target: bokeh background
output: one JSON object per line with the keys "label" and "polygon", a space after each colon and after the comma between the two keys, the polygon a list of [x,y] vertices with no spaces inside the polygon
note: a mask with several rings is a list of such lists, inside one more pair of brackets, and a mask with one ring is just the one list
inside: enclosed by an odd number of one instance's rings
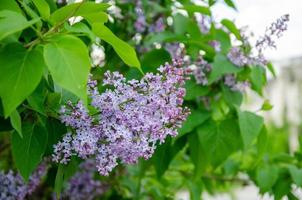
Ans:
{"label": "bokeh background", "polygon": [[[276,148],[283,148],[289,152],[294,152],[298,147],[299,136],[302,135],[302,0],[234,0],[239,11],[230,9],[222,4],[216,4],[213,8],[213,13],[216,19],[228,18],[233,20],[238,27],[243,27],[248,25],[248,29],[253,31],[253,33],[256,37],[263,34],[267,26],[281,15],[290,14],[290,21],[288,27],[288,31],[277,41],[277,49],[270,49],[265,52],[266,57],[271,60],[275,67],[276,73],[276,79],[270,74],[268,84],[265,90],[265,96],[273,106],[273,109],[264,113],[258,112],[264,116],[266,121],[269,126],[270,134],[275,138]],[[209,200],[231,200],[235,199],[242,200],[270,200],[274,199],[267,195],[261,196],[257,188],[253,186],[247,186],[247,187],[235,189],[232,193],[224,193],[214,196],[204,195],[202,199]],[[250,91],[248,95],[249,97],[245,102],[247,109],[256,111],[263,100]],[[179,199],[189,199],[189,194],[182,190],[179,194]],[[297,188],[295,194],[302,200],[302,190]],[[202,3],[198,0],[194,2]]]}

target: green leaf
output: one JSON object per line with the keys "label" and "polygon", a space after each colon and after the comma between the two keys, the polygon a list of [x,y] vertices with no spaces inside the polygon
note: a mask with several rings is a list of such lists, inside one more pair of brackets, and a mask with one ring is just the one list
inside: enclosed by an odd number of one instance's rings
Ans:
{"label": "green leaf", "polygon": [[262,89],[266,82],[266,80],[265,69],[263,67],[259,66],[256,66],[251,68],[251,78],[252,88],[256,91],[261,95],[262,95]]}
{"label": "green leaf", "polygon": [[109,7],[109,5],[105,3],[84,2],[79,2],[81,3],[76,3],[70,4],[59,9],[52,13],[50,17],[50,21],[54,24],[62,22],[69,19],[71,17],[76,16],[80,16],[89,15],[93,13],[96,13],[104,11]]}
{"label": "green leaf", "polygon": [[241,92],[237,91],[232,91],[230,88],[223,86],[222,90],[223,92],[223,96],[228,105],[232,106],[234,108],[239,107],[241,105],[243,98],[243,96]]}
{"label": "green leaf", "polygon": [[266,151],[267,148],[268,138],[267,130],[265,126],[263,126],[258,136],[257,141],[257,154],[258,158],[262,159],[263,155]]}
{"label": "green leaf", "polygon": [[251,112],[245,111],[238,111],[239,124],[240,128],[241,135],[243,139],[243,141],[245,148],[249,147],[250,144],[256,139],[262,128],[264,123],[264,121],[262,117],[255,114]]}
{"label": "green leaf", "polygon": [[230,7],[236,10],[237,10],[237,9],[233,1],[234,0],[224,0],[225,3]]}
{"label": "green leaf", "polygon": [[290,174],[292,178],[292,179],[297,186],[302,187],[302,168],[300,168],[300,169],[293,165],[289,165],[288,167]]}
{"label": "green leaf", "polygon": [[272,73],[273,77],[276,77],[276,75],[274,67],[270,61],[267,65],[268,70]]}
{"label": "green leaf", "polygon": [[107,13],[103,12],[98,12],[96,13],[83,14],[82,16],[90,23],[91,26],[94,23],[106,23],[108,21],[108,17]]}
{"label": "green leaf", "polygon": [[203,41],[198,40],[194,39],[190,39],[186,41],[183,41],[185,44],[192,45],[196,47],[201,48],[199,49],[205,51],[206,54],[205,55],[206,58],[210,58],[212,61],[215,55],[215,51],[213,47],[207,44]]}
{"label": "green leaf", "polygon": [[171,57],[169,53],[164,49],[154,49],[144,54],[142,58],[141,57],[141,62],[142,68],[144,72],[157,72],[158,67],[162,65],[167,62],[171,61]]}
{"label": "green leaf", "polygon": [[205,15],[209,15],[210,17],[211,13],[211,12],[209,8],[205,6],[195,5],[185,5],[181,8],[179,9],[183,9],[187,11],[188,13],[193,14],[194,12],[198,12],[203,14]]}
{"label": "green leaf", "polygon": [[53,152],[53,145],[57,144],[62,138],[62,137],[67,131],[65,126],[63,125],[65,124],[60,123],[60,121],[53,118],[49,118],[47,121],[46,125],[48,133],[48,141],[47,145],[46,154],[51,155]]}
{"label": "green leaf", "polygon": [[212,65],[212,70],[210,74],[209,80],[209,84],[210,84],[222,77],[223,75],[227,74],[236,73],[242,70],[242,69],[237,67],[230,62],[224,55],[220,54],[219,54],[215,56],[215,59]]}
{"label": "green leaf", "polygon": [[15,43],[11,43],[6,46],[1,50],[0,55],[0,96],[1,96],[4,109],[5,117],[9,116],[16,108],[20,104],[31,94],[39,83],[41,79],[43,73],[44,63],[43,56],[40,50],[36,49],[30,50],[26,50],[21,44]]}
{"label": "green leaf", "polygon": [[229,51],[232,45],[231,44],[230,35],[223,30],[221,29],[217,29],[216,31],[215,29],[214,36],[215,40],[219,41],[221,46],[221,55],[223,54],[227,54]]}
{"label": "green leaf", "polygon": [[266,111],[271,110],[273,107],[273,105],[271,105],[269,100],[267,98],[263,103],[261,109],[261,110]]}
{"label": "green leaf", "polygon": [[279,174],[279,176],[277,180],[272,189],[274,195],[274,199],[277,200],[281,200],[283,197],[291,192],[291,188],[292,182],[290,178],[287,174]]}
{"label": "green leaf", "polygon": [[15,110],[11,113],[10,117],[10,121],[12,126],[17,132],[22,139],[23,137],[22,133],[21,118],[18,111],[16,110]]}
{"label": "green leaf", "polygon": [[82,33],[88,36],[91,40],[93,43],[96,39],[96,36],[94,34],[90,29],[87,24],[80,22],[73,24],[72,26],[67,23],[64,24],[65,29],[71,33]]}
{"label": "green leaf", "polygon": [[202,191],[203,184],[201,179],[194,181],[190,181],[189,179],[188,185],[190,193],[190,199],[193,200],[199,200],[201,199]]}
{"label": "green leaf", "polygon": [[188,116],[186,120],[183,124],[181,128],[180,127],[179,132],[182,136],[183,135],[192,131],[193,131],[193,129],[205,122],[210,117],[210,113],[207,111],[193,110],[189,116]]}
{"label": "green leaf", "polygon": [[153,156],[152,157],[152,161],[156,171],[157,177],[160,178],[162,177],[169,167],[170,163],[180,150],[182,150],[184,146],[185,146],[187,141],[187,137],[185,136],[179,138],[173,143],[172,144],[172,140],[170,137],[166,139],[165,143],[160,145],[156,150]]}
{"label": "green leaf", "polygon": [[185,34],[188,31],[189,19],[183,15],[178,13],[178,14],[175,15],[173,21],[173,25],[175,33],[181,35],[181,34]]}
{"label": "green leaf", "polygon": [[209,158],[202,145],[203,145],[201,141],[202,139],[202,137],[200,133],[198,132],[194,132],[188,135],[190,158],[194,165],[194,174],[195,180],[198,180],[202,174],[205,170],[209,162],[208,162],[210,158]]}
{"label": "green leaf", "polygon": [[160,178],[165,172],[168,169],[170,162],[172,159],[169,152],[171,147],[171,137],[167,138],[164,144],[159,145],[154,154],[152,157],[152,159],[156,172],[158,178]]}
{"label": "green leaf", "polygon": [[18,5],[16,1],[12,0],[1,0],[0,6],[0,10],[9,10],[14,11],[19,13],[23,13],[22,12]]}
{"label": "green leaf", "polygon": [[22,130],[23,134],[23,139],[15,132],[13,133],[12,138],[12,151],[13,157],[15,161],[16,166],[21,174],[26,181],[40,162],[45,151],[47,142],[47,130],[42,126],[35,124],[36,125],[28,124],[23,124]]}
{"label": "green leaf", "polygon": [[127,65],[137,67],[141,72],[140,64],[135,51],[129,44],[123,41],[113,34],[110,29],[109,29],[105,26],[104,25],[99,23],[96,23],[92,25],[92,31],[99,37],[111,45],[119,56]]}
{"label": "green leaf", "polygon": [[0,40],[1,40],[10,35],[23,30],[24,29],[32,25],[38,21],[40,20],[38,19],[34,19],[30,21],[27,21],[25,17],[21,14],[20,13],[8,10],[4,10],[0,11]]}
{"label": "green leaf", "polygon": [[261,166],[257,169],[256,176],[257,184],[260,188],[260,190],[262,193],[266,192],[270,190],[277,180],[278,176],[278,169],[276,166],[272,165],[264,164],[266,165]]}
{"label": "green leaf", "polygon": [[86,86],[90,69],[90,60],[87,48],[85,44],[78,38],[74,36],[68,35],[61,35],[53,38],[52,39],[51,43],[46,44],[44,48],[44,55],[45,61],[52,76],[55,82],[63,88],[71,92],[76,95],[80,98],[85,102],[87,102]]}
{"label": "green leaf", "polygon": [[65,183],[75,174],[78,169],[78,162],[72,157],[70,162],[66,165],[62,164],[59,164],[57,171],[56,177],[55,180],[54,190],[56,194],[57,198],[61,199],[60,198],[60,197],[64,184]]}
{"label": "green leaf", "polygon": [[232,21],[227,19],[223,19],[221,22],[221,24],[225,26],[230,32],[234,34],[237,39],[240,40],[242,39],[241,36],[240,32],[236,26]]}
{"label": "green leaf", "polygon": [[196,81],[191,80],[187,80],[185,84],[186,91],[185,100],[194,100],[199,97],[202,96],[204,96],[209,93],[209,87],[207,87],[200,85],[197,84]]}
{"label": "green leaf", "polygon": [[41,17],[45,20],[47,20],[50,16],[50,8],[48,4],[45,0],[32,0],[38,11]]}
{"label": "green leaf", "polygon": [[59,164],[57,171],[57,173],[55,179],[54,191],[55,191],[57,199],[58,198],[60,198],[60,195],[63,188],[64,180],[64,166],[63,164]]}
{"label": "green leaf", "polygon": [[241,149],[242,145],[239,129],[237,122],[233,119],[229,119],[221,122],[217,124],[213,121],[209,121],[209,123],[204,123],[204,125],[198,128],[198,133],[200,137],[201,142],[205,152],[213,165],[217,166],[227,159],[229,155],[238,150]]}
{"label": "green leaf", "polygon": [[44,105],[47,94],[47,90],[45,86],[46,84],[44,79],[42,79],[40,83],[33,93],[28,97],[27,98],[28,103],[31,107],[34,110],[45,116],[46,116],[45,111],[45,105]]}

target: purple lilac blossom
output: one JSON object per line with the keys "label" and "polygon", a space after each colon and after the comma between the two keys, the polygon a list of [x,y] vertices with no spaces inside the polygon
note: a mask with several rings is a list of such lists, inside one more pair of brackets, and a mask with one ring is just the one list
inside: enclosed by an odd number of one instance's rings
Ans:
{"label": "purple lilac blossom", "polygon": [[213,40],[209,42],[209,45],[213,47],[216,52],[220,52],[221,50],[221,43],[220,42],[216,40]]}
{"label": "purple lilac blossom", "polygon": [[135,28],[138,33],[142,33],[146,30],[147,24],[145,15],[143,9],[142,5],[141,0],[137,0],[136,3],[135,8],[135,12],[137,17],[134,25]]}
{"label": "purple lilac blossom", "polygon": [[108,188],[108,186],[103,184],[100,180],[95,180],[94,176],[96,171],[95,168],[95,160],[90,159],[85,161],[80,165],[80,169],[76,174],[71,177],[67,184],[67,188],[63,191],[62,196],[63,199],[78,200],[92,200],[96,198],[101,196]]}
{"label": "purple lilac blossom", "polygon": [[230,61],[234,64],[239,67],[243,67],[245,65],[249,64],[249,57],[247,57],[241,49],[240,47],[232,47],[228,53],[227,56]]}
{"label": "purple lilac blossom", "polygon": [[196,61],[195,64],[196,68],[193,69],[193,74],[197,84],[199,84],[203,85],[203,86],[208,84],[207,74],[212,70],[212,66],[205,60],[204,60],[202,56],[199,56]]}
{"label": "purple lilac blossom", "polygon": [[[245,65],[258,65],[262,66],[267,64],[268,62],[264,56],[263,53],[264,50],[269,47],[272,48],[276,48],[275,39],[281,37],[283,33],[283,32],[287,30],[287,24],[289,20],[289,15],[283,15],[275,22],[273,22],[269,28],[267,28],[265,35],[259,38],[256,42],[255,46],[257,51],[257,55],[252,55],[252,52],[246,55],[240,47],[232,47],[229,52],[227,56],[228,58],[231,62],[239,67],[241,67]],[[243,42],[243,46],[248,48],[252,45],[249,44],[248,37],[245,33],[247,29],[242,29],[241,34]]]}
{"label": "purple lilac blossom", "polygon": [[250,88],[250,83],[247,81],[237,81],[235,76],[233,74],[229,74],[224,76],[224,84],[228,87],[233,91],[244,92],[249,86]]}
{"label": "purple lilac blossom", "polygon": [[134,80],[126,81],[123,75],[116,72],[106,72],[103,82],[103,86],[109,86],[114,89],[107,89],[104,93],[100,94],[97,89],[95,82],[89,84],[89,91],[91,99],[91,106],[97,110],[96,114],[91,115],[81,102],[75,105],[69,104],[63,107],[61,111],[61,119],[66,125],[71,127],[75,134],[68,133],[64,136],[63,140],[54,146],[53,160],[62,163],[67,163],[72,155],[76,155],[84,159],[92,157],[96,160],[96,166],[100,174],[104,175],[108,175],[119,162],[129,164],[136,163],[139,157],[147,159],[151,157],[155,149],[158,142],[163,143],[167,136],[177,136],[177,130],[186,118],[189,112],[188,108],[182,108],[183,100],[185,94],[184,83],[189,70],[182,68],[183,62],[179,60],[174,60],[172,64],[167,63],[159,68],[159,73],[155,74],[151,73],[147,73],[141,80]]}
{"label": "purple lilac blossom", "polygon": [[41,179],[46,175],[48,167],[47,163],[44,160],[37,168],[29,178],[27,185],[24,181],[22,177],[18,173],[14,173],[10,170],[7,174],[2,171],[0,173],[0,200],[24,200],[27,195],[31,195],[41,183]]}
{"label": "purple lilac blossom", "polygon": [[201,33],[206,34],[209,32],[211,25],[212,22],[210,17],[205,15],[200,15],[196,16],[196,18],[197,24],[199,28]]}
{"label": "purple lilac blossom", "polygon": [[265,34],[257,40],[256,45],[257,50],[261,53],[263,52],[263,50],[269,47],[272,48],[276,48],[275,39],[276,38],[280,38],[285,31],[287,30],[289,19],[289,15],[287,14],[285,15],[284,15],[279,18],[274,22],[267,28]]}
{"label": "purple lilac blossom", "polygon": [[149,32],[153,33],[151,32],[158,33],[164,31],[166,26],[165,25],[164,19],[163,17],[159,17],[154,24],[150,25],[149,30]]}
{"label": "purple lilac blossom", "polygon": [[183,59],[185,57],[186,53],[186,51],[184,47],[179,43],[166,43],[165,46],[165,48],[170,54],[173,59]]}

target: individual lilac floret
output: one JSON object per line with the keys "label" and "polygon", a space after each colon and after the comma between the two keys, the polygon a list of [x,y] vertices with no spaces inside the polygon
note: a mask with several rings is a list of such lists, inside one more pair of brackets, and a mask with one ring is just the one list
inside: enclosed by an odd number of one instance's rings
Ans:
{"label": "individual lilac floret", "polygon": [[142,4],[140,0],[137,0],[136,2],[135,13],[137,17],[137,18],[134,25],[135,28],[138,33],[142,33],[146,30],[147,24],[145,15],[143,9]]}
{"label": "individual lilac floret", "polygon": [[7,174],[2,171],[0,173],[0,200],[24,200],[27,195],[31,195],[37,188],[40,185],[42,177],[44,177],[46,174],[48,167],[47,163],[46,162],[42,162],[33,173],[29,178],[27,185],[24,181],[22,177],[18,173],[14,173],[10,170]]}
{"label": "individual lilac floret", "polygon": [[158,33],[164,31],[166,26],[165,25],[164,19],[165,18],[161,17],[157,19],[156,22],[149,27],[149,32],[153,33],[151,32]]}
{"label": "individual lilac floret", "polygon": [[259,38],[256,43],[256,47],[259,52],[261,52],[265,49],[269,47],[272,48],[276,48],[275,40],[276,38],[280,38],[285,31],[287,30],[289,19],[289,15],[287,14],[282,16],[274,22],[266,29],[266,34],[265,32],[264,36]]}
{"label": "individual lilac floret", "polygon": [[95,161],[91,160],[88,160],[86,161],[80,165],[80,169],[76,174],[71,177],[67,184],[67,188],[63,191],[62,196],[63,199],[76,200],[91,200],[95,199],[100,196],[109,188],[100,181],[94,179],[94,175],[96,171],[95,168]]}
{"label": "individual lilac floret", "polygon": [[133,80],[127,81],[123,75],[117,72],[106,72],[103,81],[103,85],[109,87],[104,93],[100,94],[97,89],[95,83],[89,83],[89,91],[91,99],[91,106],[96,110],[95,113],[89,115],[87,110],[80,102],[73,106],[69,104],[62,109],[61,120],[73,129],[73,134],[69,133],[55,146],[53,160],[62,163],[67,163],[72,155],[76,155],[82,158],[94,158],[96,161],[96,166],[100,174],[107,175],[120,162],[128,164],[136,163],[140,157],[147,159],[151,157],[155,149],[158,142],[163,143],[167,136],[173,136],[177,135],[177,130],[186,118],[189,112],[187,108],[182,108],[183,100],[185,93],[184,84],[189,70],[182,68],[183,62],[174,60],[172,64],[166,64],[160,67],[158,74],[148,73],[140,80]]}

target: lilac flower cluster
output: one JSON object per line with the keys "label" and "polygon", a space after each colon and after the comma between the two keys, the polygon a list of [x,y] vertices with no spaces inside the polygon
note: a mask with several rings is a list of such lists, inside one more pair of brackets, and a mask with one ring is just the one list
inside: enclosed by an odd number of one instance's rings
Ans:
{"label": "lilac flower cluster", "polygon": [[18,173],[14,173],[10,170],[7,174],[2,171],[0,173],[0,200],[24,200],[27,195],[31,195],[41,183],[41,180],[46,174],[48,167],[46,162],[42,162],[30,177],[28,183],[26,184],[23,179]]}
{"label": "lilac flower cluster", "polygon": [[250,83],[247,81],[237,81],[235,76],[233,74],[229,74],[224,76],[224,84],[228,87],[233,91],[243,92],[247,89],[246,88],[250,87]]}
{"label": "lilac flower cluster", "polygon": [[212,70],[212,66],[205,60],[204,60],[202,56],[199,56],[196,61],[195,64],[196,68],[193,70],[193,74],[197,84],[199,84],[203,85],[203,86],[208,84],[207,74]]}
{"label": "lilac flower cluster", "polygon": [[[244,53],[242,49],[239,47],[232,47],[229,52],[227,56],[228,58],[231,62],[239,67],[241,67],[245,65],[266,65],[267,61],[263,54],[263,50],[269,47],[274,48],[276,48],[275,39],[281,37],[283,32],[287,30],[287,24],[289,20],[289,15],[285,15],[281,17],[275,22],[274,23],[273,22],[269,28],[267,28],[265,35],[257,40],[255,46],[257,51],[257,55],[252,55],[252,52],[248,54]],[[246,35],[243,35],[243,45],[247,45],[250,46],[248,42],[248,39]]]}
{"label": "lilac flower cluster", "polygon": [[[86,160],[80,165],[80,169],[76,174],[72,176],[68,182],[66,189],[63,191],[62,195],[62,199],[77,200],[92,200],[96,198],[101,196],[108,188],[108,186],[104,184],[100,181],[94,179],[94,175],[96,171],[95,168],[95,161],[93,160]],[[54,199],[56,199],[55,196]]]}
{"label": "lilac flower cluster", "polygon": [[230,61],[234,64],[239,67],[244,67],[242,66],[246,65],[250,63],[250,60],[248,56],[244,54],[244,53],[240,47],[232,47],[228,53],[227,56]]}
{"label": "lilac flower cluster", "polygon": [[14,174],[11,170],[7,173],[4,173],[2,170],[0,173],[0,200],[22,200],[25,198],[26,194],[26,187],[22,178],[19,174]]}
{"label": "lilac flower cluster", "polygon": [[135,15],[136,13],[137,18],[134,25],[135,28],[138,33],[142,33],[146,30],[147,26],[146,18],[143,10],[142,3],[140,0],[136,0],[135,11]]}
{"label": "lilac flower cluster", "polygon": [[53,160],[62,163],[67,163],[73,154],[84,159],[93,157],[96,161],[96,166],[100,174],[107,175],[120,162],[128,164],[136,163],[140,157],[147,159],[151,157],[155,149],[158,142],[162,143],[168,135],[175,136],[179,127],[186,118],[189,112],[188,108],[182,108],[183,100],[185,94],[184,83],[189,70],[182,68],[183,62],[174,60],[172,64],[166,64],[160,67],[157,74],[148,73],[140,80],[133,80],[127,81],[122,75],[117,72],[106,72],[102,85],[112,87],[101,94],[98,92],[95,81],[91,81],[88,86],[91,99],[91,105],[97,112],[91,115],[81,102],[75,105],[69,104],[63,107],[61,111],[61,118],[64,123],[72,128],[75,134],[69,133],[64,136],[63,140],[54,146]]}
{"label": "lilac flower cluster", "polygon": [[269,47],[274,48],[276,48],[276,44],[275,43],[274,38],[279,38],[282,36],[283,32],[287,30],[289,19],[289,15],[287,14],[282,16],[270,25],[271,26],[266,29],[266,32],[263,37],[261,37],[257,40],[256,45],[257,50],[261,53],[263,50]]}

